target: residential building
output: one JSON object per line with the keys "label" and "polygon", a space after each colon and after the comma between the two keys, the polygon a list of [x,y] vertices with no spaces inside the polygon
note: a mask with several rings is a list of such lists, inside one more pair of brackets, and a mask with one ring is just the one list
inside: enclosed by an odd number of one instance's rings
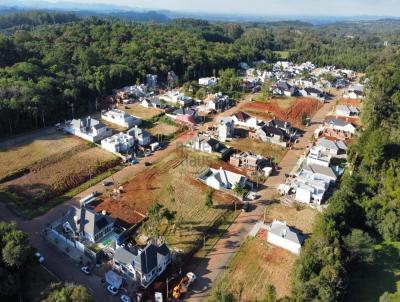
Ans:
{"label": "residential building", "polygon": [[119,247],[115,252],[113,259],[113,264],[115,268],[136,281],[142,286],[146,288],[159,276],[163,273],[171,262],[171,253],[167,245],[165,244],[158,246],[150,242],[144,249],[133,249],[131,250],[124,247]]}
{"label": "residential building", "polygon": [[304,241],[304,236],[300,232],[295,229],[288,226],[286,222],[276,221],[278,220],[274,220],[271,224],[268,229],[267,242],[280,247],[289,251],[297,255],[301,254],[300,253],[301,247]]}
{"label": "residential building", "polygon": [[153,89],[157,88],[157,77],[158,79],[157,75],[149,74],[147,74],[146,77],[146,85],[148,89]]}
{"label": "residential building", "polygon": [[353,106],[345,105],[337,105],[336,108],[336,115],[340,116],[349,117],[358,117],[360,113],[360,111],[357,107]]}
{"label": "residential building", "polygon": [[232,103],[231,99],[228,96],[221,93],[217,93],[213,95],[209,95],[204,101],[205,105],[206,103],[206,108],[210,110],[221,111],[225,111],[223,110],[229,109]]}
{"label": "residential building", "polygon": [[218,79],[215,77],[205,77],[203,78],[199,78],[198,83],[201,86],[209,87],[214,86],[217,84]]}
{"label": "residential building", "polygon": [[221,190],[226,189],[230,190],[234,188],[234,186],[238,184],[239,186],[244,187],[248,184],[247,178],[243,175],[226,170],[222,169],[223,168],[218,169],[208,168],[199,177],[199,179],[209,186],[217,190]]}
{"label": "residential building", "polygon": [[267,142],[278,145],[283,147],[287,147],[288,137],[288,136],[285,132],[278,128],[267,125],[265,125],[255,131],[255,137],[263,141],[263,142]]}
{"label": "residential building", "polygon": [[113,109],[108,111],[102,112],[101,117],[102,119],[106,121],[117,125],[126,128],[131,128],[136,125],[140,125],[142,122],[142,120],[131,115],[130,115],[124,111],[117,109]]}
{"label": "residential building", "polygon": [[113,231],[114,225],[114,219],[109,216],[97,213],[87,207],[83,207],[79,208],[75,207],[71,207],[63,218],[62,223],[64,230],[68,231],[72,233],[72,237],[77,238],[81,241],[89,241],[93,243],[98,242],[103,238]]}
{"label": "residential building", "polygon": [[229,139],[233,138],[234,134],[234,121],[230,118],[220,118],[218,122],[218,137],[220,141],[224,142],[228,139]]}
{"label": "residential building", "polygon": [[286,121],[280,120],[275,118],[265,123],[269,126],[274,127],[281,130],[290,138],[296,135],[296,129],[292,127],[291,123]]}
{"label": "residential building", "polygon": [[341,140],[332,141],[325,138],[320,138],[316,143],[316,147],[321,147],[322,151],[330,154],[334,156],[338,155],[342,153],[346,153],[347,149],[347,146],[345,142]]}
{"label": "residential building", "polygon": [[299,94],[305,97],[310,97],[315,98],[322,101],[326,99],[325,98],[326,94],[322,91],[314,87],[306,87],[300,90],[299,89]]}
{"label": "residential building", "polygon": [[99,141],[112,135],[112,130],[108,128],[97,120],[92,118],[89,116],[84,118],[79,119],[75,119],[71,121],[66,123],[64,130],[68,133],[72,134],[94,143]]}
{"label": "residential building", "polygon": [[140,146],[146,146],[150,144],[151,142],[151,137],[150,133],[145,130],[142,129],[137,126],[135,126],[135,127],[127,131],[127,134],[133,137],[134,137],[135,141],[137,141]]}
{"label": "residential building", "polygon": [[245,112],[239,111],[232,115],[231,117],[236,127],[237,126],[242,127],[248,129],[255,129],[259,127],[258,125],[258,121],[256,118],[252,117],[246,113]]}
{"label": "residential building", "polygon": [[329,167],[331,159],[331,155],[324,152],[322,147],[314,146],[316,147],[311,148],[308,154],[306,159],[306,163],[309,165],[313,164],[320,165],[327,167]]}
{"label": "residential building", "polygon": [[230,163],[231,165],[239,168],[243,168],[250,171],[262,171],[265,167],[269,166],[270,161],[263,157],[252,153],[253,152],[244,151],[246,152],[242,152],[231,155],[230,159]]}
{"label": "residential building", "polygon": [[357,128],[351,123],[334,117],[327,117],[324,122],[323,131],[325,135],[332,137],[340,139],[347,139],[352,137],[355,133]]}
{"label": "residential building", "polygon": [[122,153],[127,152],[133,148],[135,141],[134,137],[128,134],[126,134],[121,132],[112,136],[102,140],[101,143],[102,148],[108,151],[115,153]]}
{"label": "residential building", "polygon": [[289,83],[285,81],[281,81],[276,83],[274,88],[273,89],[274,94],[288,96],[286,97],[294,96],[297,92],[297,91],[296,87],[289,84]]}
{"label": "residential building", "polygon": [[349,86],[346,92],[343,96],[344,98],[353,99],[362,99],[364,98],[363,93],[364,89],[364,85],[356,84],[354,84]]}
{"label": "residential building", "polygon": [[181,106],[186,107],[192,105],[194,102],[195,101],[191,98],[186,96],[182,93],[178,91],[174,90],[170,90],[172,91],[169,91],[160,97],[160,99],[165,101],[181,105]]}

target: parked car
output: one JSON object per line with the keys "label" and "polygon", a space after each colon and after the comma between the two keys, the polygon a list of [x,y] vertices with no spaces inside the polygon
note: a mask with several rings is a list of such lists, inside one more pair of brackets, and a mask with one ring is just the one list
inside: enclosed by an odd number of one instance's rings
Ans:
{"label": "parked car", "polygon": [[122,295],[121,297],[121,301],[124,302],[131,302],[131,301],[130,297],[126,295]]}
{"label": "parked car", "polygon": [[107,290],[110,294],[114,296],[118,294],[118,289],[111,285],[110,284],[107,288]]}
{"label": "parked car", "polygon": [[242,210],[244,212],[249,212],[250,210],[250,203],[249,202],[245,202],[243,205]]}
{"label": "parked car", "polygon": [[88,266],[83,266],[81,269],[82,272],[87,275],[90,275],[91,273]]}
{"label": "parked car", "polygon": [[104,182],[103,180],[103,186],[105,187],[109,186],[113,184],[113,182],[109,180],[105,180]]}
{"label": "parked car", "polygon": [[38,262],[42,264],[43,262],[44,264],[45,259],[43,255],[42,256],[40,252],[36,252],[34,255],[38,261]]}

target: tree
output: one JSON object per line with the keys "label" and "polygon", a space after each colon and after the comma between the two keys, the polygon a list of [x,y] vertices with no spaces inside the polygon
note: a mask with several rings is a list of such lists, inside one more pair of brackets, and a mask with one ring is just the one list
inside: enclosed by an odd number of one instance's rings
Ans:
{"label": "tree", "polygon": [[363,262],[370,263],[374,260],[374,240],[366,233],[359,229],[352,229],[351,233],[344,238],[344,245],[348,255],[347,258],[349,262],[354,263],[359,263]]}
{"label": "tree", "polygon": [[209,188],[208,188],[206,192],[205,199],[205,204],[207,208],[209,208],[213,206],[213,200],[212,196],[213,194],[213,190]]}
{"label": "tree", "polygon": [[272,92],[270,91],[271,85],[271,83],[269,82],[264,82],[261,87],[261,93],[263,98],[267,101],[269,101],[270,100],[272,96]]}
{"label": "tree", "polygon": [[236,183],[233,188],[233,192],[239,197],[242,198],[248,193],[248,189],[240,185],[240,183]]}
{"label": "tree", "polygon": [[302,116],[301,117],[301,123],[303,126],[307,125],[307,122],[308,118],[307,113],[303,112]]}
{"label": "tree", "polygon": [[82,285],[67,284],[63,287],[59,287],[49,293],[48,297],[43,302],[93,302],[94,298],[92,294]]}

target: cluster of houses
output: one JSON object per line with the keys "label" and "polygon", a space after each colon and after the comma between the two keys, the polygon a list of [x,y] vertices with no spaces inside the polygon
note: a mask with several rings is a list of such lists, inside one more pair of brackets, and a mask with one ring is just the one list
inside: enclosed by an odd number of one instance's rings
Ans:
{"label": "cluster of houses", "polygon": [[66,132],[75,135],[92,143],[99,143],[101,147],[110,152],[115,153],[118,155],[125,154],[133,151],[135,146],[145,147],[151,143],[151,134],[140,128],[142,120],[133,116],[128,114],[124,111],[116,109],[102,112],[101,117],[104,120],[115,125],[128,129],[125,133],[121,132],[113,135],[113,131],[100,121],[90,117],[90,116],[65,122],[64,132]]}
{"label": "cluster of houses", "polygon": [[[134,281],[141,286],[146,288],[159,276],[163,273],[171,262],[171,251],[165,243],[161,243],[150,241],[141,246],[132,243],[129,239],[133,235],[129,234],[130,230],[123,227],[113,218],[103,211],[102,213],[98,213],[87,203],[79,207],[71,207],[62,218],[60,226],[62,227],[63,233],[58,235],[73,240],[73,246],[84,246],[89,247],[96,244],[103,252],[112,257],[113,269],[121,274],[119,275],[114,273],[112,278],[108,278],[106,273],[106,280],[112,279],[109,283],[118,289],[122,282],[123,277]],[[55,232],[59,228],[55,228],[51,231]],[[87,254],[83,248],[82,253]]]}

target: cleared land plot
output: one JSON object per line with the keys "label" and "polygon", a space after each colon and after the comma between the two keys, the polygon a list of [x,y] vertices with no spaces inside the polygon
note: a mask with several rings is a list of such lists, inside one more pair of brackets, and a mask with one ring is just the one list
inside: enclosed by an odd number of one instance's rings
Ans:
{"label": "cleared land plot", "polygon": [[277,293],[277,297],[280,298],[290,294],[291,286],[291,277],[290,273],[292,270],[297,257],[288,251],[269,244],[264,240],[257,238],[248,238],[237,253],[232,259],[226,272],[223,276],[227,281],[228,288],[236,297],[239,293],[238,290],[243,288],[240,301],[254,301],[258,299],[262,300],[265,295],[266,289],[268,285],[274,285]]}
{"label": "cleared land plot", "polygon": [[16,208],[28,216],[45,211],[48,207],[49,201],[54,198],[76,187],[117,164],[116,157],[110,153],[97,147],[92,148],[86,144],[86,148],[75,149],[65,153],[42,160],[40,165],[33,166],[27,174],[2,184],[0,188],[5,189],[7,199],[9,199]]}
{"label": "cleared land plot", "polygon": [[396,292],[400,293],[400,260],[399,256],[400,252],[400,242],[384,242],[375,246],[376,258],[372,264],[363,264],[360,268],[352,270],[350,273],[349,292],[348,301],[361,301],[368,302],[379,301],[379,297],[385,292],[395,293]]}
{"label": "cleared land plot", "polygon": [[341,98],[343,99],[339,99],[337,103],[339,104],[337,105],[349,105],[353,106],[360,107],[362,103],[361,104],[361,100],[357,99],[345,99]]}
{"label": "cleared land plot", "polygon": [[169,125],[165,123],[160,122],[156,122],[152,128],[148,129],[151,134],[151,135],[155,136],[159,135],[168,136],[172,135],[178,131],[178,127],[173,125]]}
{"label": "cleared land plot", "polygon": [[144,120],[148,120],[158,115],[163,112],[162,110],[155,108],[146,108],[144,107],[140,104],[134,104],[130,105],[127,105],[123,110],[132,115],[140,118]]}
{"label": "cleared land plot", "polygon": [[275,163],[279,163],[282,159],[286,152],[285,149],[267,142],[264,142],[250,138],[246,138],[242,139],[235,139],[229,142],[228,145],[236,149],[243,151],[250,151],[258,155],[266,157],[272,157]]}
{"label": "cleared land plot", "polygon": [[[261,299],[265,296],[267,285],[273,285],[279,298],[290,295],[291,287],[291,274],[294,267],[297,256],[284,249],[277,247],[267,243],[265,238],[263,239],[258,237],[247,239],[232,259],[218,282],[224,282],[235,296],[239,296],[239,289],[243,289],[240,301],[254,301],[257,299]],[[298,209],[275,203],[271,205],[267,206],[266,219],[268,224],[274,219],[285,221],[290,225],[300,229],[303,233],[308,234],[312,231],[313,223],[315,219],[317,212],[309,208]]]}
{"label": "cleared land plot", "polygon": [[[227,210],[226,204],[230,205],[235,198],[220,192],[213,192],[214,207],[208,209],[205,205],[205,194],[208,187],[196,180],[200,172],[211,164],[217,162],[217,158],[189,151],[171,153],[153,166],[139,174],[123,187],[123,192],[118,199],[104,195],[104,201],[96,207],[97,211],[106,210],[114,217],[130,224],[136,223],[143,220],[150,205],[156,202],[172,211],[176,211],[175,228],[162,221],[159,226],[161,235],[165,236],[168,242],[172,247],[181,249],[185,252],[190,252],[202,238],[202,234],[213,226]],[[168,187],[173,187],[172,193],[169,192]]]}
{"label": "cleared land plot", "polygon": [[32,140],[27,135],[27,139],[12,147],[0,149],[0,179],[9,175],[11,175],[23,169],[28,169],[43,160],[52,156],[67,152],[74,149],[84,148],[87,144],[86,142],[75,137],[63,135],[62,133],[55,133],[43,136]]}
{"label": "cleared land plot", "polygon": [[[268,102],[254,102],[245,104],[242,109],[252,114],[258,114],[261,119],[262,116],[269,117],[273,117],[274,116],[279,119],[284,120],[291,122],[295,126],[301,128],[301,118],[304,113],[306,113],[308,117],[312,117],[322,106],[322,103],[317,100],[310,98],[299,97],[292,100],[294,98],[289,98],[288,101],[284,99],[274,99]],[[279,104],[283,101],[282,105]]]}

